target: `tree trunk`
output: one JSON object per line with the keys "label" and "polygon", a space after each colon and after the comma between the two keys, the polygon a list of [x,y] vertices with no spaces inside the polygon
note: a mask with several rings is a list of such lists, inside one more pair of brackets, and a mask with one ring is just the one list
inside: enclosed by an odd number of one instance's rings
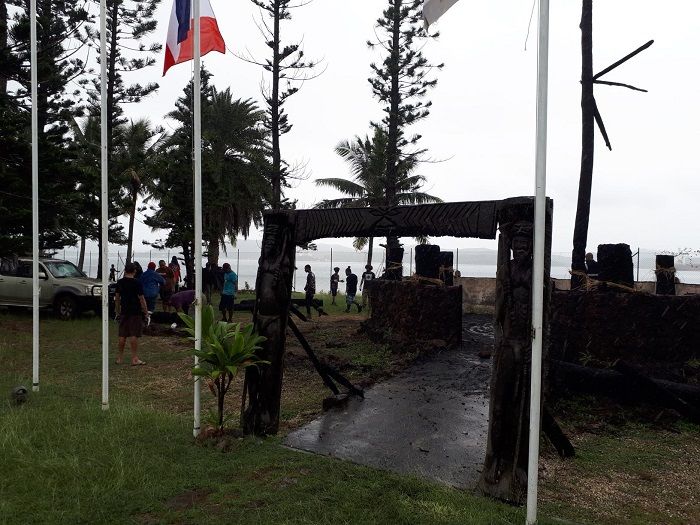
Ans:
{"label": "tree trunk", "polygon": [[80,240],[79,255],[78,267],[82,272],[84,268],[85,253],[86,249],[86,237],[82,236]]}
{"label": "tree trunk", "polygon": [[218,423],[219,429],[223,430],[224,424],[224,407],[225,395],[226,393],[224,389],[225,383],[226,381],[225,376],[221,376],[220,381],[218,395]]}
{"label": "tree trunk", "polygon": [[281,205],[281,189],[282,183],[281,162],[280,139],[280,114],[279,93],[280,71],[280,4],[279,0],[275,0],[274,7],[273,48],[272,75],[272,93],[270,106],[271,114],[272,154],[272,204],[272,208],[276,211],[280,209]]}
{"label": "tree trunk", "polygon": [[210,265],[215,268],[219,265],[220,252],[220,248],[219,244],[217,240],[212,240],[214,241],[209,241],[208,246],[208,257],[207,259]]}
{"label": "tree trunk", "polygon": [[373,251],[374,237],[369,237],[368,242],[368,250],[367,265],[371,266],[372,265]]}
{"label": "tree trunk", "polygon": [[[594,113],[595,106],[593,85],[592,0],[583,0],[581,25],[582,71],[581,81],[582,89],[581,105],[582,111],[582,144],[581,165],[578,198],[573,240],[572,263],[572,272],[586,272],[585,259],[590,212],[590,207],[594,161],[595,120]],[[580,287],[583,282],[583,277],[574,273],[571,279],[572,288]]]}
{"label": "tree trunk", "polygon": [[[391,61],[391,86],[387,149],[386,184],[385,193],[387,206],[397,206],[396,197],[397,192],[396,187],[398,176],[398,163],[399,115],[401,99],[400,90],[400,75],[401,69],[400,65],[401,47],[401,11],[403,7],[403,0],[394,0],[394,7],[392,24]],[[403,252],[400,247],[399,237],[389,236],[387,240],[386,260],[387,270],[387,276],[402,277],[402,271],[395,271],[402,263]],[[399,258],[399,253],[402,260],[394,260]]]}
{"label": "tree trunk", "polygon": [[[7,5],[7,0],[0,0],[0,54],[4,55],[9,52],[8,47],[8,27],[7,20],[8,16]],[[0,67],[0,96],[7,94],[7,87],[8,79],[6,76],[6,72]]]}
{"label": "tree trunk", "polygon": [[107,67],[108,71],[107,84],[107,136],[108,146],[107,150],[108,158],[108,165],[111,169],[111,163],[113,147],[113,131],[115,119],[115,107],[116,69],[116,62],[119,58],[118,53],[118,32],[119,10],[122,0],[112,0],[111,9],[109,15],[109,37],[108,62]]}
{"label": "tree trunk", "polygon": [[136,211],[137,211],[138,193],[132,193],[132,207],[130,211],[128,232],[127,247],[127,262],[132,262],[133,250],[134,226]]}

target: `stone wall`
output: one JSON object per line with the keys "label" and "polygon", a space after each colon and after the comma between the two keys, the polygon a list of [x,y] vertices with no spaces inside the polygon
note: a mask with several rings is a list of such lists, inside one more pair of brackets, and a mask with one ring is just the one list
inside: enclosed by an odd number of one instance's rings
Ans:
{"label": "stone wall", "polygon": [[588,361],[600,365],[620,359],[644,365],[651,370],[669,368],[680,372],[688,362],[700,357],[700,295],[674,296],[664,296],[642,293],[586,292],[556,291],[553,293],[550,344],[550,354],[552,358],[582,364]]}
{"label": "stone wall", "polygon": [[[488,278],[460,277],[455,279],[455,285],[461,286],[463,290],[463,308],[465,313],[492,313],[495,305],[495,298],[496,278]],[[700,295],[700,285],[694,284],[682,284],[676,284],[676,292],[678,296],[691,295]],[[655,292],[656,283],[652,281],[635,282],[635,289],[639,291],[654,294]],[[566,279],[553,279],[554,287],[555,290],[570,290],[570,280]]]}
{"label": "stone wall", "polygon": [[395,281],[375,280],[368,287],[371,312],[368,320],[363,323],[363,329],[374,339],[394,343],[404,343],[407,349],[422,342],[441,340],[448,346],[453,347],[461,344],[462,323],[462,289],[456,285],[451,287],[421,284],[414,280]]}

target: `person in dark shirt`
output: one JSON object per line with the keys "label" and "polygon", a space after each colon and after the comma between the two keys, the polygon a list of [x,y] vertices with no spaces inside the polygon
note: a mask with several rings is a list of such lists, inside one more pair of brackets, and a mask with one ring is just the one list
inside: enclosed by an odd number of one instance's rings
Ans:
{"label": "person in dark shirt", "polygon": [[112,282],[116,282],[116,269],[114,265],[115,264],[112,264],[109,273],[109,281]]}
{"label": "person in dark shirt", "polygon": [[138,339],[142,334],[144,316],[148,316],[148,311],[141,282],[135,278],[136,266],[132,263],[126,263],[124,270],[124,277],[117,282],[115,298],[115,310],[117,319],[119,323],[119,338],[118,347],[119,351],[116,363],[122,364],[127,337],[130,344],[132,366],[144,365],[146,363],[139,359],[137,352],[138,348]]}
{"label": "person in dark shirt", "polygon": [[599,265],[597,261],[595,261],[592,253],[587,253],[585,257],[586,273],[591,277],[597,277],[599,273]]}
{"label": "person in dark shirt", "polygon": [[367,283],[377,278],[373,271],[373,267],[369,264],[365,266],[365,271],[362,275],[360,283],[360,290],[362,293],[362,306],[363,308],[367,305],[368,296]]}
{"label": "person in dark shirt", "polygon": [[345,269],[346,277],[346,312],[350,312],[351,307],[354,303],[357,307],[359,314],[362,309],[362,305],[356,302],[355,299],[357,291],[358,279],[356,275],[352,273],[351,267],[349,266]]}
{"label": "person in dark shirt", "polygon": [[339,283],[344,281],[340,279],[339,273],[340,269],[339,267],[335,267],[333,273],[330,278],[330,289],[332,297],[332,305],[336,305],[336,297],[338,293],[338,287]]}
{"label": "person in dark shirt", "polygon": [[305,293],[307,315],[311,318],[311,308],[313,304],[313,299],[316,292],[316,287],[315,274],[311,270],[311,266],[307,264],[304,268],[304,270],[307,274],[307,279],[306,284],[304,289]]}
{"label": "person in dark shirt", "polygon": [[141,275],[144,273],[142,267],[139,262],[135,261],[133,261],[133,263],[135,267],[135,272],[134,276],[136,279],[140,279]]}

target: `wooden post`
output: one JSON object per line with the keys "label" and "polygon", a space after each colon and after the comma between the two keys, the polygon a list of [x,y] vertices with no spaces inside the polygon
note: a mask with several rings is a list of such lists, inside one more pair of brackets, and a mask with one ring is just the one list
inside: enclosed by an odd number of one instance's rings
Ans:
{"label": "wooden post", "polygon": [[258,334],[267,338],[258,356],[271,364],[246,369],[243,406],[245,407],[241,414],[241,424],[245,433],[260,435],[276,434],[279,428],[280,405],[281,397],[286,333],[288,322],[296,254],[295,237],[295,214],[280,212],[267,214],[265,220],[262,252],[257,276],[255,309],[253,321]]}
{"label": "wooden post", "polygon": [[673,255],[656,255],[656,267],[655,271],[656,277],[656,295],[676,295],[675,278],[675,259]]}
{"label": "wooden post", "polygon": [[[486,457],[478,488],[485,494],[506,501],[522,504],[525,500],[527,489],[530,383],[532,339],[531,331],[533,222],[534,215],[533,202],[510,202],[506,200],[499,212],[499,226],[498,263],[496,289],[495,338],[495,349],[490,392],[489,426]],[[549,317],[552,215],[552,201],[547,202],[547,234],[545,250],[545,301],[543,326],[548,327]],[[543,348],[543,362],[546,362],[548,333],[545,328],[545,344]]]}
{"label": "wooden post", "polygon": [[622,244],[604,244],[598,246],[598,258],[599,270],[598,279],[601,281],[611,282],[632,288],[634,287],[634,267],[631,250],[628,244],[620,243]]}

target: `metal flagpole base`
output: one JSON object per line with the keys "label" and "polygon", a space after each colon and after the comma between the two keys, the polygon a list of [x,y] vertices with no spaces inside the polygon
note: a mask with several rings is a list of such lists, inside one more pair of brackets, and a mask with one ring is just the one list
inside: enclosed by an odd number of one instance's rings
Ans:
{"label": "metal flagpole base", "polygon": [[37,382],[35,385],[34,383],[32,388],[33,392],[39,392],[39,385]]}
{"label": "metal flagpole base", "polygon": [[102,410],[105,411],[109,411],[109,403],[102,403]]}

